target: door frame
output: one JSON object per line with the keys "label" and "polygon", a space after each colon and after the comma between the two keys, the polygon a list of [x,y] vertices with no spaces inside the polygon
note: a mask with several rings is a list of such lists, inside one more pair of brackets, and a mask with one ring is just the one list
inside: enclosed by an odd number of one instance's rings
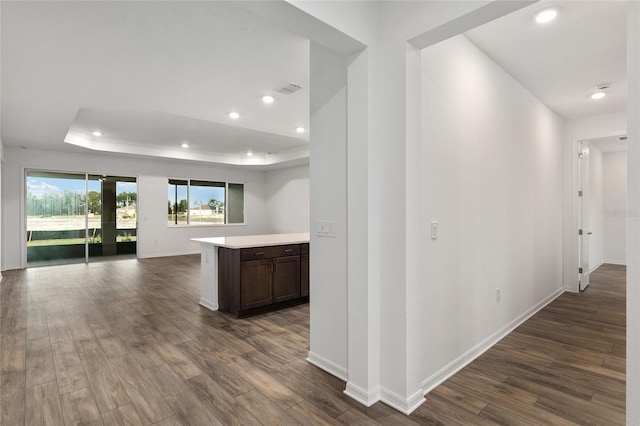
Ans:
{"label": "door frame", "polygon": [[566,196],[567,210],[569,214],[565,216],[566,220],[565,224],[564,241],[564,287],[565,291],[579,293],[579,281],[580,277],[578,271],[580,266],[579,247],[580,242],[578,233],[579,225],[579,210],[578,193],[580,184],[579,179],[579,172],[578,155],[581,142],[599,138],[625,136],[628,130],[624,129],[607,132],[596,133],[585,136],[583,135],[579,138],[571,138],[568,148],[565,152],[568,167],[567,168],[568,172],[565,176],[565,182],[570,182],[564,187],[569,189]]}
{"label": "door frame", "polygon": [[[64,173],[85,175],[85,191],[87,191],[88,183],[87,179],[89,175],[98,175],[135,177],[137,186],[139,181],[139,175],[130,174],[126,175],[121,173],[97,172],[80,171],[73,169],[52,169],[49,167],[40,167],[36,165],[22,165],[20,168],[21,172],[20,187],[20,203],[19,207],[20,217],[20,269],[27,269],[27,212],[26,208],[27,196],[27,191],[26,182],[28,170],[37,170],[55,173]],[[89,264],[88,247],[88,239],[85,237],[85,260],[84,264]],[[139,259],[139,234],[136,232],[136,259]],[[87,228],[88,222],[87,214],[85,206],[85,232]],[[139,226],[138,215],[136,215],[136,231],[138,230]],[[136,187],[138,192],[137,200],[139,200],[139,194],[138,187]]]}

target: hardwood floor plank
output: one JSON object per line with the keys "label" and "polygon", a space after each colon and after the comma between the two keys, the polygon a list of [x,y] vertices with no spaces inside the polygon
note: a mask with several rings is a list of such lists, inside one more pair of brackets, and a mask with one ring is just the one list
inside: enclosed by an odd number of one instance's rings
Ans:
{"label": "hardwood floor plank", "polygon": [[303,401],[298,404],[288,409],[287,412],[290,416],[302,425],[306,425],[311,424],[319,426],[330,426],[339,424],[337,421],[326,414],[321,410],[306,401]]}
{"label": "hardwood floor plank", "polygon": [[27,339],[30,339],[44,337],[48,337],[48,327],[46,317],[46,313],[44,309],[44,303],[32,304],[30,302],[27,315]]}
{"label": "hardwood floor plank", "polygon": [[[379,426],[382,424],[367,416],[360,411],[355,409],[352,409],[347,412],[339,416],[336,420],[339,425],[347,425],[370,426]],[[448,424],[454,424],[453,422]]]}
{"label": "hardwood floor plank", "polygon": [[61,403],[65,426],[79,425],[86,426],[103,425],[99,412],[92,394],[90,388],[84,388],[61,395]]}
{"label": "hardwood floor plank", "polygon": [[131,355],[127,355],[122,357],[112,359],[111,362],[115,371],[121,380],[125,390],[136,410],[144,425],[152,424],[173,416],[173,412],[168,406],[166,401],[156,386]]}
{"label": "hardwood floor plank", "polygon": [[316,406],[333,419],[352,408],[348,404],[337,398],[314,383],[297,374],[279,363],[277,359],[273,359],[262,353],[257,351],[253,351],[242,355],[250,364],[256,366],[274,378],[280,383],[290,389],[297,389],[299,396],[303,398],[308,402]]}
{"label": "hardwood floor plank", "polygon": [[240,406],[232,395],[231,395],[214,380],[205,374],[191,378],[186,381],[187,384],[191,389],[199,398],[201,402],[209,407],[221,421],[224,425],[260,425],[261,423],[247,411],[244,407]]}
{"label": "hardwood floor plank", "polygon": [[25,424],[25,394],[26,390],[25,381],[25,370],[21,371],[5,371],[0,373],[0,424],[13,425],[21,425]]}
{"label": "hardwood floor plank", "polygon": [[425,403],[419,408],[433,411],[438,413],[450,423],[454,423],[466,425],[494,425],[495,423],[463,408],[453,404],[450,404],[448,400],[433,392],[427,395]]}
{"label": "hardwood floor plank", "polygon": [[457,391],[447,386],[439,386],[436,390],[431,393],[436,394],[449,401],[453,404],[475,414],[480,414],[488,404],[488,403],[472,396]]}
{"label": "hardwood floor plank", "polygon": [[208,376],[212,378],[229,394],[235,396],[240,395],[254,389],[254,387],[240,374],[231,369],[225,364],[217,358],[217,351],[215,352],[202,347],[194,341],[190,341],[179,346],[188,357],[196,363]]}
{"label": "hardwood floor plank", "polygon": [[103,422],[105,426],[142,426],[143,424],[138,415],[133,405],[128,405],[121,407],[105,412],[101,414]]}
{"label": "hardwood floor plank", "polygon": [[175,416],[170,418],[169,418],[153,424],[153,426],[186,426],[181,422]]}
{"label": "hardwood floor plank", "polygon": [[146,333],[143,331],[137,330],[127,327],[118,330],[118,334],[127,347],[129,351],[140,365],[141,367],[145,369],[157,366],[163,364],[165,362],[158,352],[154,350],[151,344],[147,343],[145,339]]}
{"label": "hardwood floor plank", "polygon": [[86,323],[84,318],[76,315],[67,316],[67,323],[78,351],[81,352],[98,349],[100,346],[89,325]]}
{"label": "hardwood floor plank", "polygon": [[560,417],[564,417],[580,425],[599,425],[603,424],[614,425],[625,425],[625,415],[614,410],[597,405],[569,396],[563,396],[558,399],[551,399],[543,396],[539,400],[536,406],[540,406]]}
{"label": "hardwood floor plank", "polygon": [[100,412],[105,412],[123,406],[128,405],[130,401],[119,379],[105,355],[100,349],[83,351],[79,354],[83,366],[87,376],[88,381]]}
{"label": "hardwood floor plank", "polygon": [[156,385],[175,414],[178,420],[186,424],[197,424],[217,426],[222,426],[225,424],[219,419],[218,419],[213,411],[208,409],[191,390],[176,374],[168,365],[162,365],[147,370],[148,375]]}
{"label": "hardwood floor plank", "polygon": [[147,335],[145,338],[146,342],[151,345],[156,352],[184,379],[187,379],[202,374],[202,372],[193,361],[192,361],[174,345],[160,336],[155,336]]}
{"label": "hardwood floor plank", "polygon": [[81,361],[74,344],[72,340],[67,340],[52,344],[52,350],[54,363],[56,374],[59,393],[62,394],[89,386]]}
{"label": "hardwood floor plank", "polygon": [[110,327],[106,321],[100,321],[92,324],[90,326],[97,339],[99,344],[107,358],[112,358],[125,355],[129,353],[128,349],[119,337],[112,333]]}
{"label": "hardwood floor plank", "polygon": [[50,382],[42,385],[33,386],[27,389],[25,403],[26,425],[33,426],[47,425],[54,426],[59,426],[63,424],[63,419],[60,399],[56,382]]}
{"label": "hardwood floor plank", "polygon": [[622,413],[624,413],[626,409],[626,401],[619,397],[613,397],[609,395],[605,395],[595,392],[591,400],[594,403]]}
{"label": "hardwood floor plank", "polygon": [[187,341],[191,339],[188,337],[174,326],[168,321],[164,319],[158,314],[154,314],[152,315],[147,315],[146,317],[154,328],[166,338],[170,343],[174,345],[178,345]]}
{"label": "hardwood floor plank", "polygon": [[265,426],[277,426],[302,425],[292,417],[277,404],[257,390],[253,390],[237,397],[236,400]]}
{"label": "hardwood floor plank", "polygon": [[73,339],[71,332],[67,323],[66,315],[61,312],[54,313],[56,314],[47,315],[47,321],[49,334],[51,343],[54,344],[62,341],[69,340]]}
{"label": "hardwood floor plank", "polygon": [[29,387],[50,382],[56,380],[55,371],[53,361],[52,350],[48,335],[27,340],[26,349],[26,386]]}
{"label": "hardwood floor plank", "polygon": [[0,333],[0,347],[1,351],[0,356],[0,372],[11,371],[22,371],[26,369],[26,331],[22,330],[14,333]]}
{"label": "hardwood floor plank", "polygon": [[301,396],[284,385],[280,383],[277,379],[252,364],[241,357],[237,357],[234,361],[226,365],[238,374],[246,377],[248,382],[254,386],[258,390],[272,401],[279,405],[284,410],[285,410],[297,404],[303,400]]}

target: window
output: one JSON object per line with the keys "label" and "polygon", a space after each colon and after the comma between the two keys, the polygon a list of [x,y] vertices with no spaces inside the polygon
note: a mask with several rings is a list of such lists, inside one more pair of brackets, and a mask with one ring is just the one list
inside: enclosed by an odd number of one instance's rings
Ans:
{"label": "window", "polygon": [[244,223],[244,184],[181,179],[168,179],[168,225],[211,225]]}

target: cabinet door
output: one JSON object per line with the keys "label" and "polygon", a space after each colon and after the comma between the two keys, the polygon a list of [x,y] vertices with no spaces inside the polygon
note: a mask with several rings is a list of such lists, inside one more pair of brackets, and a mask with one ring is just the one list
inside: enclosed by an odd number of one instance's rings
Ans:
{"label": "cabinet door", "polygon": [[241,262],[241,283],[240,310],[255,308],[273,303],[273,282],[272,263],[271,259],[253,261]]}
{"label": "cabinet door", "polygon": [[301,264],[300,268],[301,272],[301,286],[300,295],[303,297],[309,295],[309,255],[301,255],[300,258]]}
{"label": "cabinet door", "polygon": [[274,264],[273,285],[273,303],[280,302],[300,297],[300,256],[289,256],[287,257],[281,257],[273,259]]}

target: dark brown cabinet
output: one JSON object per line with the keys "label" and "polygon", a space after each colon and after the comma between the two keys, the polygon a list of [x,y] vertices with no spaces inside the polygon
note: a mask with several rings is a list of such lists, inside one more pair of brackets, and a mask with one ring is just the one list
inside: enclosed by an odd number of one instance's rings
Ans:
{"label": "dark brown cabinet", "polygon": [[245,310],[267,305],[273,303],[273,265],[271,260],[259,260],[251,261],[241,262],[240,269],[240,281],[242,284],[240,298],[240,309]]}
{"label": "dark brown cabinet", "polygon": [[222,247],[218,248],[218,273],[219,309],[236,317],[247,316],[298,304],[308,302],[308,244],[290,244],[290,245],[236,249],[231,249]]}
{"label": "dark brown cabinet", "polygon": [[300,292],[301,296],[309,296],[309,244],[307,243],[305,244],[301,244],[300,269]]}

